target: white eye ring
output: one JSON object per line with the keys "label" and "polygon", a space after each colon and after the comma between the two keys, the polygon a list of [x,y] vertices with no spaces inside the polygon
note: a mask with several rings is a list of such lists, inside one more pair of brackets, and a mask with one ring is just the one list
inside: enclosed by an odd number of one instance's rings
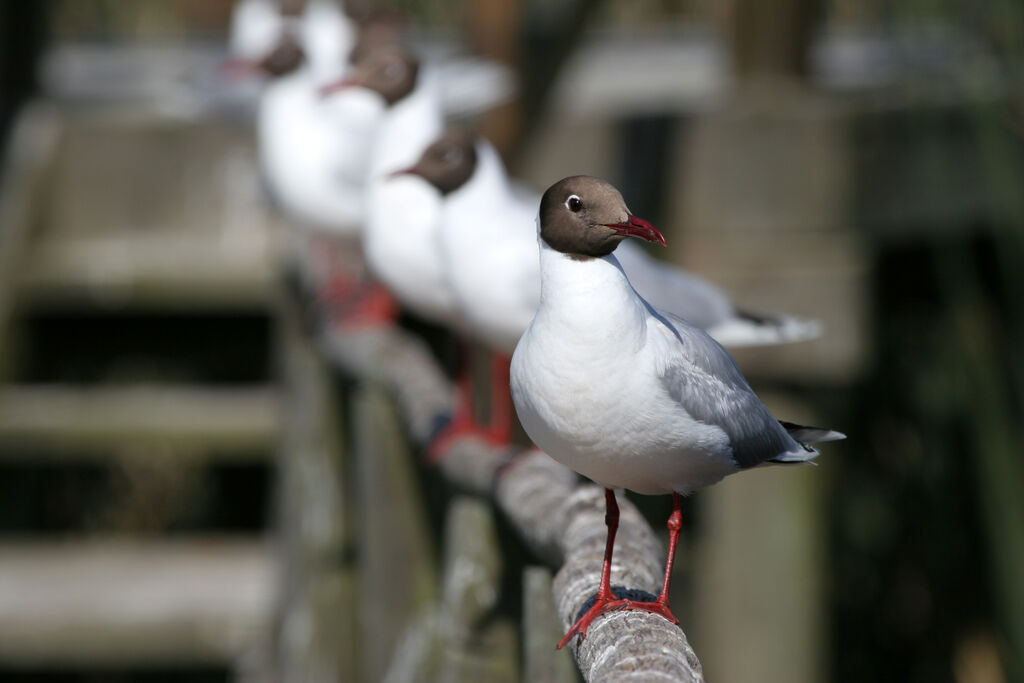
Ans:
{"label": "white eye ring", "polygon": [[566,200],[564,205],[565,205],[567,209],[574,213],[579,212],[582,208],[582,200],[576,195],[574,194],[569,196]]}

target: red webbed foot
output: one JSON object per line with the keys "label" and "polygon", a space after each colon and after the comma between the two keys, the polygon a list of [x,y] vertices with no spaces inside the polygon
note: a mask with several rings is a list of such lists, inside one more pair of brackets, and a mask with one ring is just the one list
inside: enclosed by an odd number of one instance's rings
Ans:
{"label": "red webbed foot", "polygon": [[584,640],[588,628],[595,619],[608,612],[623,610],[641,610],[660,615],[674,624],[679,624],[678,620],[670,611],[667,604],[653,595],[645,591],[620,587],[611,588],[612,595],[603,597],[596,595],[584,604],[576,621],[557,645],[557,649],[561,649],[577,635]]}

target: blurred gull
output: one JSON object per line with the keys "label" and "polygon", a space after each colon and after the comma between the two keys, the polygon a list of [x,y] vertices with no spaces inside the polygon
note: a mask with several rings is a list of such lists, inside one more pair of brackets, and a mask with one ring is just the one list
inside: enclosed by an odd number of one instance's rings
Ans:
{"label": "blurred gull", "polygon": [[402,48],[392,45],[371,50],[358,63],[350,76],[331,88],[346,92],[357,90],[368,94],[384,109],[370,160],[363,242],[366,258],[371,269],[411,311],[436,323],[451,324],[455,321],[454,297],[444,273],[437,241],[437,230],[441,204],[440,197],[424,179],[399,173],[414,163],[425,149],[442,131],[443,122],[437,78],[429,64],[423,64]]}
{"label": "blurred gull", "polygon": [[325,99],[321,89],[347,75],[360,28],[334,3],[320,1],[307,3],[285,2],[269,7],[264,1],[238,7],[233,35],[240,51],[251,53],[266,46],[267,37],[275,37],[268,52],[250,63],[271,79],[262,93],[257,120],[257,135],[262,173],[272,199],[302,232],[289,234],[289,266],[306,290],[314,291],[320,320],[332,324],[374,324],[391,316],[390,296],[367,280],[358,242],[362,229],[367,173],[377,125],[383,116],[383,106],[371,95],[354,89]]}
{"label": "blurred gull", "polygon": [[279,43],[283,34],[287,33],[302,46],[306,54],[308,71],[320,82],[338,77],[356,40],[357,26],[345,13],[341,3],[324,0],[313,0],[306,2],[291,0],[243,0],[234,7],[230,21],[228,43],[231,56],[225,66],[240,71],[252,71]]}

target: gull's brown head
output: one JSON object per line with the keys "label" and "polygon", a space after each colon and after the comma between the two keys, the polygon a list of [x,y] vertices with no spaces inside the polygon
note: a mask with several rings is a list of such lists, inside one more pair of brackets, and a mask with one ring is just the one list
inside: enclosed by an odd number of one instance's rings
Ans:
{"label": "gull's brown head", "polygon": [[576,258],[602,257],[612,253],[624,238],[634,237],[666,246],[666,242],[660,231],[650,223],[631,214],[618,190],[609,183],[591,176],[579,175],[562,179],[547,189],[540,202],[540,236],[551,248]]}
{"label": "gull's brown head", "polygon": [[307,4],[306,0],[282,0],[278,8],[280,15],[287,18],[293,18],[301,16],[305,10]]}
{"label": "gull's brown head", "polygon": [[413,174],[423,177],[444,195],[448,194],[460,188],[472,177],[477,165],[477,155],[474,136],[462,131],[450,131],[431,144],[412,167],[399,171],[395,174]]}
{"label": "gull's brown head", "polygon": [[305,59],[302,48],[290,31],[283,31],[274,49],[258,62],[258,67],[268,75],[274,77],[287,75],[300,67]]}
{"label": "gull's brown head", "polygon": [[379,45],[360,56],[355,63],[352,75],[334,84],[328,85],[320,91],[326,96],[340,89],[355,86],[364,87],[380,94],[389,106],[394,104],[410,94],[415,88],[419,71],[419,62],[407,51],[397,45]]}

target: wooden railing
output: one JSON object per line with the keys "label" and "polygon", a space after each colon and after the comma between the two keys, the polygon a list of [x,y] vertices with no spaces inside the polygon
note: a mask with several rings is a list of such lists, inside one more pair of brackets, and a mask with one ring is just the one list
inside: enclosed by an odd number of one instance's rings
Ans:
{"label": "wooden railing", "polygon": [[[307,443],[292,442],[282,459],[282,512],[301,517],[285,523],[287,575],[302,578],[289,587],[283,609],[282,660],[293,668],[281,672],[286,680],[300,680],[320,671],[340,671],[361,680],[575,680],[571,666],[553,646],[597,587],[605,541],[604,492],[536,449],[497,449],[471,436],[454,441],[437,468],[447,490],[455,492],[444,514],[441,573],[437,575],[422,496],[423,465],[417,460],[437,425],[437,416],[451,413],[454,389],[421,340],[395,326],[330,331],[311,337],[292,304],[286,304],[282,316],[290,418],[296,436],[305,427]],[[570,647],[585,681],[650,680],[703,681],[701,667],[681,628],[647,612],[620,611],[595,620],[585,640]],[[662,577],[664,548],[634,505],[623,499],[612,584],[657,592]],[[499,597],[502,563],[492,510],[499,512],[538,558],[548,565],[524,568],[521,630],[491,618]],[[336,368],[351,386],[341,400],[324,378]],[[289,641],[289,624],[294,620],[312,625],[303,644]],[[331,416],[338,415],[351,432],[341,437]],[[363,640],[353,648],[348,639],[360,632]],[[318,518],[325,525],[314,535]]]}

